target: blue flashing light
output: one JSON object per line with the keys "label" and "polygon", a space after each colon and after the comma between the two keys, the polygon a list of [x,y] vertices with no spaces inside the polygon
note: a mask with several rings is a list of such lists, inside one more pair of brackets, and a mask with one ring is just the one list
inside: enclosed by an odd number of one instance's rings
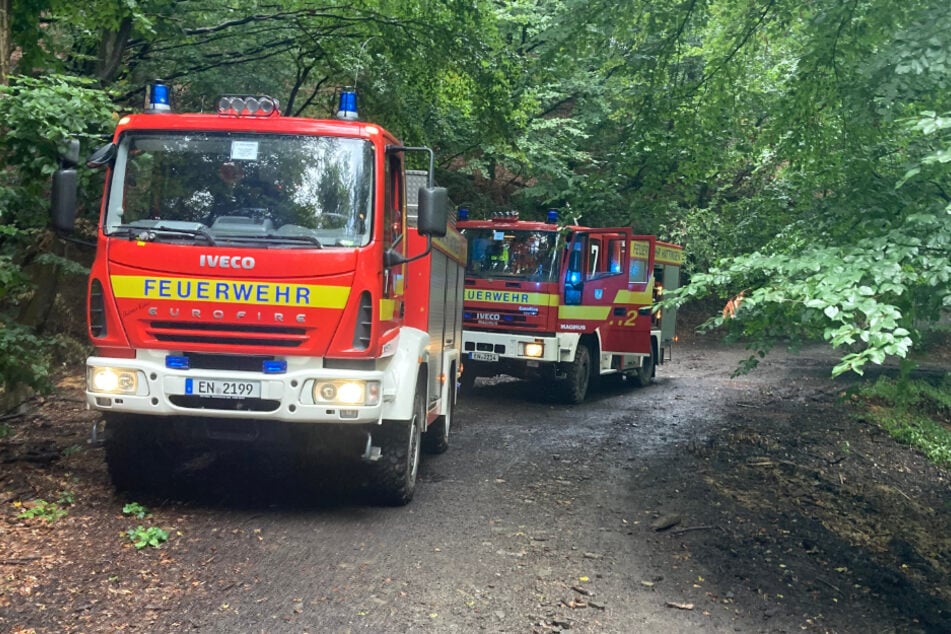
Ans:
{"label": "blue flashing light", "polygon": [[345,87],[340,94],[339,108],[335,116],[339,119],[352,121],[358,119],[357,102],[357,95],[353,87]]}
{"label": "blue flashing light", "polygon": [[548,224],[557,224],[558,218],[558,211],[555,209],[549,209],[547,212],[547,216],[546,220]]}
{"label": "blue flashing light", "polygon": [[581,282],[581,273],[577,271],[571,271],[568,276],[568,282],[573,285]]}
{"label": "blue flashing light", "polygon": [[167,355],[165,359],[166,368],[180,370],[187,370],[190,368],[189,359],[187,356],[171,355]]}
{"label": "blue flashing light", "polygon": [[286,360],[264,360],[262,363],[262,372],[266,374],[282,374],[287,372],[287,364]]}
{"label": "blue flashing light", "polygon": [[147,91],[145,108],[146,112],[156,113],[171,112],[171,108],[169,98],[169,89],[161,80],[157,80],[148,86]]}
{"label": "blue flashing light", "polygon": [[460,207],[458,210],[458,220],[464,221],[469,219],[469,209],[465,207]]}

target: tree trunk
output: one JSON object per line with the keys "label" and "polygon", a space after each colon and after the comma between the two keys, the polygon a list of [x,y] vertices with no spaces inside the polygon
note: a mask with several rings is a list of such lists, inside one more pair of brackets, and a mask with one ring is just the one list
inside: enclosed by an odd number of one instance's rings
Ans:
{"label": "tree trunk", "polygon": [[0,85],[5,85],[10,71],[11,58],[12,54],[11,39],[11,19],[10,15],[11,5],[11,0],[0,0]]}
{"label": "tree trunk", "polygon": [[[133,23],[131,17],[126,17],[121,22],[117,30],[113,31],[103,31],[98,56],[96,72],[96,77],[105,85],[112,83],[115,79],[121,64],[123,55],[132,32]],[[9,0],[0,0],[1,3]]]}

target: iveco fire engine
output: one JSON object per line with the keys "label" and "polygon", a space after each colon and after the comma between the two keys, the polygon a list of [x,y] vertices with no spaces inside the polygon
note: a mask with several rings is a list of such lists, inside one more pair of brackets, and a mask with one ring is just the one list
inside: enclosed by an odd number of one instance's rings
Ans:
{"label": "iveco fire engine", "polygon": [[[88,284],[88,327],[95,354],[87,360],[86,393],[88,405],[104,414],[106,458],[114,484],[123,490],[153,484],[158,474],[171,473],[192,445],[212,440],[281,441],[296,449],[349,448],[370,463],[377,489],[388,503],[405,504],[413,497],[421,447],[437,453],[447,449],[457,384],[465,242],[449,221],[447,190],[433,186],[433,153],[427,148],[405,146],[380,126],[357,119],[355,92],[343,89],[336,119],[282,117],[277,102],[267,97],[224,96],[213,114],[171,113],[168,87],[159,83],[150,89],[145,112],[120,118],[112,141],[89,157],[88,166],[108,168],[95,257]],[[76,163],[66,165],[54,176],[52,222],[61,233],[71,231],[75,222]],[[422,188],[407,192],[406,154],[427,151],[430,164]]]}
{"label": "iveco fire engine", "polygon": [[557,211],[550,209],[546,222],[520,221],[514,212],[501,212],[486,220],[462,220],[457,224],[469,244],[465,284],[463,334],[464,367],[461,385],[470,389],[478,376],[506,375],[542,379],[571,403],[583,402],[591,383],[606,375],[628,376],[641,386],[652,382],[657,364],[664,362],[674,341],[675,311],[655,312],[651,307],[663,288],[678,288],[683,247],[658,241],[654,235],[635,235],[629,227],[597,228],[558,225]]}

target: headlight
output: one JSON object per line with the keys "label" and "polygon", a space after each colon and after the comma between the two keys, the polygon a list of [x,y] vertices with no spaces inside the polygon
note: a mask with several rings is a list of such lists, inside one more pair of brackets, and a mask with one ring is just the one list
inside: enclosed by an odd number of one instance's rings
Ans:
{"label": "headlight", "polygon": [[523,354],[528,357],[539,358],[543,357],[544,353],[544,343],[525,343],[523,349]]}
{"label": "headlight", "polygon": [[374,406],[379,404],[380,394],[380,381],[346,380],[333,380],[331,381],[316,381],[314,385],[313,396],[315,403],[321,405],[358,405]]}
{"label": "headlight", "polygon": [[122,394],[136,394],[138,389],[138,379],[136,370],[106,367],[90,367],[87,372],[87,384],[89,391],[99,393]]}

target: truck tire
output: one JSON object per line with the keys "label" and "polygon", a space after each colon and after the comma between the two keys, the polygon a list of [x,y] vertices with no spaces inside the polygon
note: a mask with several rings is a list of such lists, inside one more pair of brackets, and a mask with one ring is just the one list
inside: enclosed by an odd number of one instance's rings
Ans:
{"label": "truck tire", "polygon": [[166,422],[117,414],[105,415],[106,431],[104,443],[105,457],[110,478],[115,489],[121,492],[151,492],[160,491],[171,483],[174,464],[174,453],[162,437],[161,427]]}
{"label": "truck tire", "polygon": [[392,506],[401,506],[410,502],[414,495],[421,451],[421,430],[426,413],[424,392],[425,388],[424,377],[419,377],[413,403],[413,413],[410,419],[405,421],[386,421],[373,432],[374,441],[381,449],[381,457],[373,465],[375,472],[375,488],[378,499],[384,504]]}
{"label": "truck tire", "polygon": [[462,394],[470,394],[473,392],[476,379],[478,375],[475,370],[470,364],[469,370],[465,365],[459,380],[460,382],[460,390]]}
{"label": "truck tire", "polygon": [[632,375],[635,384],[639,387],[646,387],[652,383],[655,372],[655,361],[653,351],[651,354],[643,358],[642,365]]}
{"label": "truck tire", "polygon": [[[438,417],[428,428],[422,439],[424,452],[431,454],[440,454],[445,452],[449,446],[449,435],[453,420],[455,407],[456,393],[454,386],[449,388],[449,398],[446,407],[446,414]],[[455,377],[455,366],[453,366],[450,377]]]}
{"label": "truck tire", "polygon": [[574,359],[567,369],[566,388],[564,392],[565,401],[570,404],[580,404],[585,400],[591,380],[591,357],[589,348],[583,344],[579,344],[576,350]]}

